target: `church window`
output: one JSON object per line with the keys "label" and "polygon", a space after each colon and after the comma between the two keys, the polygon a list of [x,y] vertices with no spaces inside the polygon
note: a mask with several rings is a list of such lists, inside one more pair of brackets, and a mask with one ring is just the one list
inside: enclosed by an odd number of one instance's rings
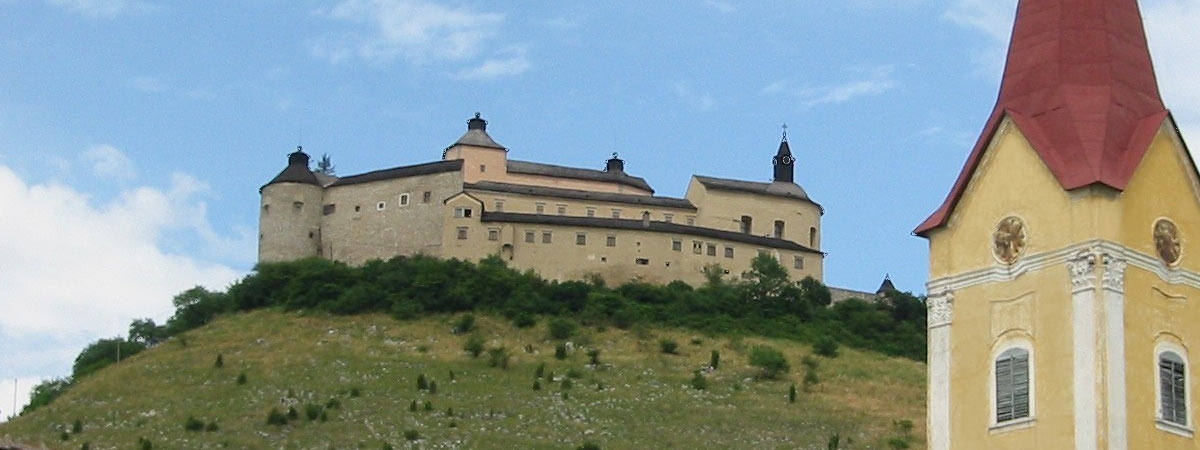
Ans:
{"label": "church window", "polygon": [[525,233],[525,242],[528,243],[534,243],[535,241],[535,232],[531,230],[526,230]]}
{"label": "church window", "polygon": [[672,250],[675,251],[681,251],[682,249],[682,241],[678,239],[673,239],[672,242]]}
{"label": "church window", "polygon": [[709,256],[716,256],[716,251],[717,247],[715,244],[709,243],[706,248],[708,257]]}
{"label": "church window", "polygon": [[458,207],[460,208],[455,208],[454,213],[454,218],[471,218],[473,214],[472,208],[468,208]]}
{"label": "church window", "polygon": [[323,205],[323,215],[329,215],[335,213],[336,208],[336,204],[325,204],[327,205]]}
{"label": "church window", "polygon": [[606,246],[611,247],[615,247],[617,244],[617,237],[614,235],[610,235],[606,237]]}
{"label": "church window", "polygon": [[1001,424],[1030,416],[1030,375],[1029,352],[1022,348],[1010,348],[1001,354],[995,361],[995,399],[996,423]]}
{"label": "church window", "polygon": [[[797,269],[803,269],[804,267],[804,258],[801,256],[794,256],[794,268]],[[759,252],[762,253],[766,253],[764,252]]]}
{"label": "church window", "polygon": [[410,196],[408,193],[404,193],[399,195],[399,199],[398,200],[399,206],[408,206],[410,202]]}
{"label": "church window", "polygon": [[491,241],[498,241],[499,239],[500,234],[500,230],[495,228],[490,228],[488,231],[488,240]]}
{"label": "church window", "polygon": [[664,213],[663,218],[664,222],[668,223],[672,223],[673,221],[673,214],[668,214]]}
{"label": "church window", "polygon": [[724,257],[727,258],[733,258],[734,256],[734,249],[735,248],[726,246],[725,248],[724,246]]}
{"label": "church window", "polygon": [[424,191],[422,195],[422,203],[430,203],[432,194],[431,191]]}
{"label": "church window", "polygon": [[547,244],[553,243],[552,242],[552,232],[548,231],[543,231],[542,236],[542,243]]}
{"label": "church window", "polygon": [[780,220],[776,220],[774,223],[774,230],[773,237],[782,239],[784,234],[785,225],[784,221]]}
{"label": "church window", "polygon": [[468,236],[468,227],[457,227],[456,231],[458,240],[466,240]]}
{"label": "church window", "polygon": [[752,219],[750,216],[743,215],[740,219],[740,232],[748,234],[751,233]]}
{"label": "church window", "polygon": [[1175,425],[1188,426],[1187,413],[1187,394],[1186,390],[1187,382],[1186,363],[1182,357],[1174,351],[1164,351],[1159,354],[1158,361],[1159,387],[1159,420]]}
{"label": "church window", "polygon": [[376,206],[377,211],[381,211],[385,210],[386,206],[386,202],[381,202],[383,201],[379,202],[378,202]]}
{"label": "church window", "polygon": [[576,240],[576,244],[579,245],[586,245],[587,241],[587,238],[586,233],[577,233]]}
{"label": "church window", "polygon": [[545,203],[536,203],[535,206],[535,210],[537,214],[544,214],[545,207]]}

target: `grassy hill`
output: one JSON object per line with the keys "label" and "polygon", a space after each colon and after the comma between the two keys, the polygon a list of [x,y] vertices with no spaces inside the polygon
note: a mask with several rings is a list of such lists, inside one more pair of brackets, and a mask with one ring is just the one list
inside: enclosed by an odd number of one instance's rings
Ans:
{"label": "grassy hill", "polygon": [[[261,310],[223,317],[83,379],[55,402],[0,426],[0,438],[64,449],[142,449],[147,441],[153,449],[409,449],[575,449],[589,441],[602,449],[725,448],[750,449],[825,449],[831,434],[840,434],[843,449],[889,448],[888,441],[906,434],[896,421],[912,421],[910,448],[924,448],[925,366],[918,362],[844,348],[836,359],[816,357],[818,383],[805,393],[803,357],[812,351],[806,344],[751,338],[712,337],[681,330],[580,328],[570,340],[575,348],[562,360],[555,358],[556,340],[549,339],[544,320],[533,328],[517,329],[506,319],[479,316],[473,334],[482,337],[486,348],[506,347],[510,356],[507,369],[491,367],[487,350],[476,359],[462,349],[469,335],[450,333],[457,316],[443,315],[402,322],[383,315],[333,316]],[[778,381],[754,381],[756,370],[747,363],[750,349],[763,343],[782,350],[793,368]],[[720,351],[720,368],[706,375],[707,389],[698,391],[690,385],[695,370],[708,363],[713,350]],[[274,408],[284,414],[292,406],[299,416],[285,425],[268,425],[268,415]],[[661,340],[676,340],[679,354],[662,353]],[[585,349],[599,349],[600,366],[591,366]],[[436,391],[417,389],[420,375],[436,385]],[[788,390],[794,383],[799,391],[795,404],[788,402]],[[544,363],[544,375],[535,391],[535,371]],[[200,431],[185,429],[190,417]],[[308,408],[317,419],[307,419]]]}

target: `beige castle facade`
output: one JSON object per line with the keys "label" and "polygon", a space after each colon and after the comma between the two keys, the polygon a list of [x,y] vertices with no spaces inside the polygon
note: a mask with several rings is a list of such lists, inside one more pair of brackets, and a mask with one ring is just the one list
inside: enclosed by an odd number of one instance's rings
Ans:
{"label": "beige castle facade", "polygon": [[624,162],[613,155],[604,171],[566,167],[508,159],[508,151],[489,136],[486,122],[477,114],[462,137],[442,152],[442,160],[337,178],[311,171],[308,156],[299,149],[290,155],[288,166],[261,189],[259,260],[266,262],[319,257],[355,264],[402,255],[424,254],[438,257],[478,260],[495,254],[517,269],[532,269],[547,279],[564,280],[599,275],[612,284],[635,280],[659,283],[680,280],[697,285],[705,280],[705,267],[716,267],[735,278],[750,267],[751,260],[760,253],[770,254],[791,270],[792,279],[822,278],[824,253],[820,251],[822,209],[793,179],[795,161],[785,137],[774,158],[774,181],[760,182],[693,176],[684,198],[656,196],[646,180],[625,173]]}

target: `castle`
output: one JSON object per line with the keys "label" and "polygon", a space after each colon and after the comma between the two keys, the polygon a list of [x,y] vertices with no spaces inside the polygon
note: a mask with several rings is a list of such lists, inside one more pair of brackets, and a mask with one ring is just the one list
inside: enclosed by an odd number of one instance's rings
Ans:
{"label": "castle", "polygon": [[475,261],[495,254],[514,268],[534,270],[546,279],[563,280],[598,275],[612,284],[638,280],[660,284],[678,279],[695,285],[704,282],[706,267],[717,267],[734,278],[747,269],[757,254],[770,254],[788,268],[793,279],[822,278],[824,254],[820,249],[822,208],[794,180],[795,159],[784,134],[773,160],[774,179],[768,183],[693,175],[684,198],[657,196],[646,180],[626,173],[624,162],[614,154],[602,171],[508,159],[508,150],[489,135],[486,121],[477,114],[467,121],[467,132],[442,151],[442,160],[336,178],[310,170],[310,157],[300,149],[288,156],[288,166],[261,188],[259,261],[266,262],[321,257],[353,264],[400,255],[422,254]]}
{"label": "castle", "polygon": [[1173,118],[1161,100],[1136,0],[1020,0],[997,103],[962,171],[943,204],[914,232],[929,240],[930,273],[928,305],[928,445],[930,449],[1196,449],[1196,379],[1189,352],[1200,344],[1200,265],[1200,217],[1200,176]]}

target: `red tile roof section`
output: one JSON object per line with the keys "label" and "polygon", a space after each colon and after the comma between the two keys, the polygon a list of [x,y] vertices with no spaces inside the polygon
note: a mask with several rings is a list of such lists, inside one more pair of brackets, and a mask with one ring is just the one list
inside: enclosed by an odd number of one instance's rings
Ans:
{"label": "red tile roof section", "polygon": [[1011,118],[1066,191],[1098,183],[1120,190],[1124,189],[1158,129],[1168,115],[1160,96],[1136,0],[1020,0],[997,104],[956,182],[943,204],[913,232],[922,236],[946,223],[1004,117]]}

